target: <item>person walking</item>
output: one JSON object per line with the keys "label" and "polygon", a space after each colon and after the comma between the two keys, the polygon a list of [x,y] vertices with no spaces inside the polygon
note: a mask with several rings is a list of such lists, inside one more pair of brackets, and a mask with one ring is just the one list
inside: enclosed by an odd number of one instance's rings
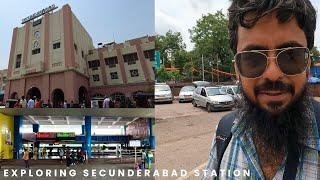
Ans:
{"label": "person walking", "polygon": [[21,99],[20,104],[21,102],[21,108],[26,108],[27,106],[27,102],[24,95],[23,97],[22,95]]}
{"label": "person walking", "polygon": [[35,103],[34,99],[36,99],[36,96],[35,96],[31,98],[30,98],[27,104],[27,108],[34,108],[35,107]]}
{"label": "person walking", "polygon": [[67,100],[65,100],[63,106],[63,108],[68,108],[68,105]]}
{"label": "person walking", "polygon": [[66,163],[67,169],[69,169],[71,162],[71,152],[69,148],[67,148],[66,153]]}
{"label": "person walking", "polygon": [[59,151],[60,163],[62,164],[63,159],[64,155],[64,150],[60,148]]}
{"label": "person walking", "polygon": [[27,148],[24,150],[23,159],[25,163],[25,168],[30,168],[29,162],[30,156],[29,158],[30,154],[30,153]]}
{"label": "person walking", "polygon": [[110,100],[106,94],[104,101],[103,102],[103,108],[109,108],[109,104]]}
{"label": "person walking", "polygon": [[38,159],[38,149],[39,148],[35,147],[33,153],[33,159],[36,160]]}

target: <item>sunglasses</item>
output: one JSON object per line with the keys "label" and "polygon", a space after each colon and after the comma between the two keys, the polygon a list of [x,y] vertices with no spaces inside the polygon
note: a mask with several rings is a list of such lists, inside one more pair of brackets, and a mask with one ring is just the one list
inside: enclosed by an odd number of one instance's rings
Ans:
{"label": "sunglasses", "polygon": [[[288,75],[295,75],[303,73],[307,69],[309,61],[310,55],[309,49],[304,47],[291,47],[287,48],[278,49],[270,50],[261,50],[243,51],[236,54],[234,58],[235,60],[236,66],[241,76],[248,78],[256,78],[260,77],[264,73],[268,66],[270,58],[275,58],[277,66],[281,70],[283,74]],[[276,57],[268,57],[267,53],[271,51],[276,51],[277,53]]]}

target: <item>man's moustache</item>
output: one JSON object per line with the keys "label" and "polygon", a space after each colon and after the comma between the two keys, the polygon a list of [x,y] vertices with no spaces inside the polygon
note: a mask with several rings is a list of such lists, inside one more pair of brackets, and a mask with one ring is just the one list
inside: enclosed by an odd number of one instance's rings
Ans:
{"label": "man's moustache", "polygon": [[267,79],[264,83],[255,87],[254,90],[255,94],[257,94],[261,91],[273,91],[290,92],[292,94],[294,94],[294,87],[291,85],[283,82],[279,80],[275,81],[272,81]]}

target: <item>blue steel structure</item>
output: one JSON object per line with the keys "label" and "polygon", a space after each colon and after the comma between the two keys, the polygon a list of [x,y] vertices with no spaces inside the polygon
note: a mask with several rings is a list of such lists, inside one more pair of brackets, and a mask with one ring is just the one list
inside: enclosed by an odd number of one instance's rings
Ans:
{"label": "blue steel structure", "polygon": [[14,156],[13,154],[15,160],[16,159],[20,159],[20,158],[19,154],[21,154],[20,152],[24,151],[22,149],[22,134],[20,130],[21,129],[23,120],[22,121],[22,116],[14,116]]}
{"label": "blue steel structure", "polygon": [[85,150],[87,153],[88,158],[90,159],[92,154],[91,151],[91,116],[85,116]]}
{"label": "blue steel structure", "polygon": [[[78,136],[75,137],[75,141],[78,142],[82,142],[82,149],[86,152],[89,159],[90,159],[92,154],[91,150],[91,146],[92,142],[115,142],[124,144],[128,144],[132,137],[127,135],[126,134],[126,124],[124,128],[124,134],[126,135],[119,136],[115,135],[109,136],[92,136],[91,133],[91,116],[85,116],[85,121],[84,125],[81,125],[82,129],[82,135]],[[23,145],[21,129],[23,121],[23,116],[14,116],[14,148],[15,150],[14,155],[14,159],[20,159],[20,155],[22,154],[22,143]],[[142,140],[142,144],[148,146],[152,149],[155,149],[155,138],[153,134],[153,121],[152,117],[147,119],[148,136],[146,139]],[[34,134],[39,132],[40,125],[38,124],[33,124],[32,126],[33,130]],[[35,142],[35,147],[39,147],[39,142]]]}

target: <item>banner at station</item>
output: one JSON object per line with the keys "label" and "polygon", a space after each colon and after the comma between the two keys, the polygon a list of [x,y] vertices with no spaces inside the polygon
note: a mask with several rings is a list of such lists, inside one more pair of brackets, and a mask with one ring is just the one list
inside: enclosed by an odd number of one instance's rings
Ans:
{"label": "banner at station", "polygon": [[133,136],[135,138],[144,138],[148,136],[148,128],[146,119],[139,119],[132,123],[127,126],[126,130],[126,134],[129,135]]}
{"label": "banner at station", "polygon": [[58,132],[56,137],[59,138],[64,138],[75,137],[75,133],[73,132]]}
{"label": "banner at station", "polygon": [[55,139],[56,137],[56,133],[50,132],[39,132],[39,134],[38,132],[36,136],[37,138],[38,139]]}

